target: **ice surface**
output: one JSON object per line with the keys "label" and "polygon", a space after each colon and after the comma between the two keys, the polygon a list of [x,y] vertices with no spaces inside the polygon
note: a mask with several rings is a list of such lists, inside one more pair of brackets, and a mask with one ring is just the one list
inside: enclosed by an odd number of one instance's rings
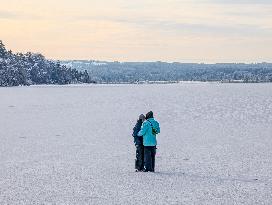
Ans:
{"label": "ice surface", "polygon": [[[272,84],[208,84],[199,83],[195,84],[145,85],[100,85],[78,86],[44,86],[0,88],[0,204],[272,204]],[[161,124],[161,133],[158,137],[156,173],[134,173],[134,147],[131,135],[132,129],[139,114],[147,112],[153,110],[156,118]]]}

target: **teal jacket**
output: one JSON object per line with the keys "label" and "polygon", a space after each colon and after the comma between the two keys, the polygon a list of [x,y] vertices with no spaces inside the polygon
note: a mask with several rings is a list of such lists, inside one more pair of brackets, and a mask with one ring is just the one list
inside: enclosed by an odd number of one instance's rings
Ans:
{"label": "teal jacket", "polygon": [[153,118],[151,118],[147,120],[142,124],[141,130],[138,132],[138,136],[143,136],[143,145],[146,146],[155,146],[157,145],[156,134],[155,136],[152,132],[152,127],[157,131],[155,132],[160,133],[160,128],[159,123]]}

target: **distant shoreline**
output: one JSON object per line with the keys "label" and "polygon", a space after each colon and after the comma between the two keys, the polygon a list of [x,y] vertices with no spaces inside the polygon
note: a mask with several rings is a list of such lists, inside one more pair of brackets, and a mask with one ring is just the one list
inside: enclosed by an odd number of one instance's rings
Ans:
{"label": "distant shoreline", "polygon": [[80,87],[85,86],[87,87],[103,85],[127,85],[162,85],[181,84],[271,84],[271,82],[230,82],[210,81],[205,81],[207,82],[201,81],[189,81],[169,82],[162,82],[156,81],[158,82],[144,82],[140,83],[122,82],[111,82],[113,83],[108,82],[104,82],[92,84],[85,83],[79,84],[36,84],[30,85],[10,86],[0,86],[0,88],[23,87]]}

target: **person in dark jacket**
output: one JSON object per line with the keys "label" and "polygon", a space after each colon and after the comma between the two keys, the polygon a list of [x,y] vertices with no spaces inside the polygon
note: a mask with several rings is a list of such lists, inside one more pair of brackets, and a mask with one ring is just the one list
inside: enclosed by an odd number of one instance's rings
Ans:
{"label": "person in dark jacket", "polygon": [[156,135],[160,133],[160,126],[158,122],[154,119],[152,110],[146,114],[146,120],[142,125],[140,132],[139,131],[138,136],[143,136],[144,154],[144,172],[154,172],[155,170],[155,162],[156,148],[157,142]]}
{"label": "person in dark jacket", "polygon": [[143,171],[144,167],[144,154],[143,137],[137,135],[138,133],[141,129],[142,123],[144,122],[145,118],[146,117],[142,114],[141,114],[138,119],[136,124],[133,129],[133,133],[132,135],[134,138],[134,142],[136,149],[135,169],[137,171]]}

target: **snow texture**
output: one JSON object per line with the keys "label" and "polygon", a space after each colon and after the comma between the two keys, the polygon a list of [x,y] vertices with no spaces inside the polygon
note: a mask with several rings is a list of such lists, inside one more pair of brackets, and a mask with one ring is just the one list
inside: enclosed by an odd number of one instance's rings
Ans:
{"label": "snow texture", "polygon": [[[92,85],[70,86],[41,86],[0,88],[0,204],[144,204],[272,204],[272,84],[222,84],[196,83],[194,84],[145,85]],[[148,112],[153,109],[155,117],[161,124],[161,133],[158,137],[156,173],[134,173],[135,149],[131,135],[132,129],[139,114]]]}

